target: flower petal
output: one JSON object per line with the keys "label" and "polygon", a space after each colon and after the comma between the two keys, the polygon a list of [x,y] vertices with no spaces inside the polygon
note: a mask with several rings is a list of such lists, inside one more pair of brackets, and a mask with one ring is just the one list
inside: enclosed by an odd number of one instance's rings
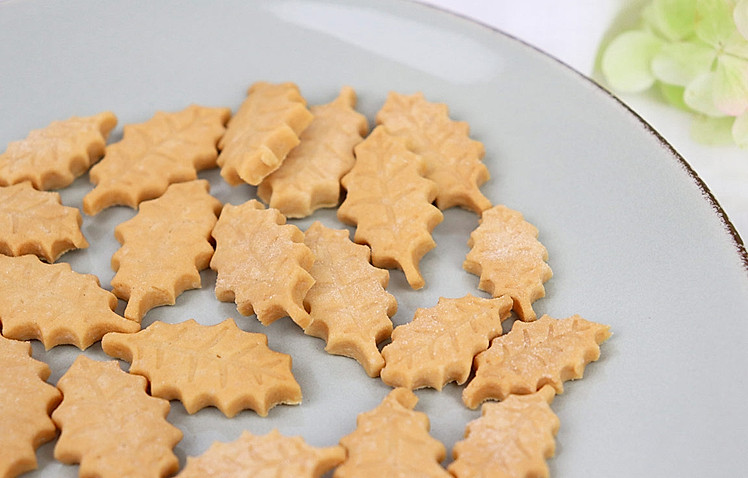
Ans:
{"label": "flower petal", "polygon": [[652,72],[657,79],[666,83],[681,86],[686,86],[702,73],[709,71],[716,56],[714,49],[705,43],[694,41],[692,42],[680,42],[663,45],[659,52],[652,60]]}
{"label": "flower petal", "polygon": [[748,0],[740,0],[736,6],[733,12],[733,19],[736,25],[737,29],[740,33],[744,39],[748,40]]}
{"label": "flower petal", "polygon": [[716,73],[711,72],[707,72],[700,75],[687,86],[684,93],[684,98],[685,102],[689,107],[698,112],[706,115],[718,117],[725,116],[723,112],[716,107],[713,94],[716,81]]}
{"label": "flower petal", "polygon": [[713,92],[714,102],[715,106],[724,114],[732,116],[738,116],[743,114],[748,108],[748,61],[723,54],[719,60],[716,72]]}
{"label": "flower petal", "polygon": [[704,115],[699,115],[693,121],[691,127],[691,134],[693,139],[698,142],[703,144],[716,146],[732,144],[733,140],[733,136],[732,129],[735,118],[727,116],[718,118]]}
{"label": "flower petal", "polygon": [[642,16],[646,24],[666,39],[672,41],[679,41],[692,36],[695,26],[696,0],[654,0],[642,10]]}
{"label": "flower petal", "polygon": [[670,85],[665,83],[659,82],[658,85],[660,93],[665,101],[678,108],[691,112],[693,112],[684,101],[684,95],[685,87]]}
{"label": "flower petal", "polygon": [[650,65],[652,59],[659,50],[663,42],[653,34],[647,31],[632,30],[623,33],[614,39],[608,46],[603,54],[601,66],[602,71],[611,87],[615,90],[626,92],[638,92],[646,90],[653,85],[655,79],[651,72]]}
{"label": "flower petal", "polygon": [[696,24],[695,31],[698,37],[703,41],[719,49],[727,42],[736,30],[735,24],[733,20],[733,10],[735,5],[733,0],[697,0],[696,11]]}
{"label": "flower petal", "polygon": [[748,148],[748,113],[744,113],[744,114],[737,117],[734,122],[732,128],[732,136],[735,142],[739,147],[744,148]]}

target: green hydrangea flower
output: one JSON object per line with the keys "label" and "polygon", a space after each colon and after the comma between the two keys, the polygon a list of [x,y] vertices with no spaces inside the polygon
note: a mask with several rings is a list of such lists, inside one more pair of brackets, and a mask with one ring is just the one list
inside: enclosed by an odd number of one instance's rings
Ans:
{"label": "green hydrangea flower", "polygon": [[748,0],[652,0],[642,11],[640,28],[622,33],[608,45],[602,56],[602,72],[613,90],[624,92],[640,92],[656,86],[668,102],[697,113],[698,117],[694,125],[695,138],[704,141],[715,140],[723,136],[721,132],[727,129],[733,140],[742,147],[748,147]]}

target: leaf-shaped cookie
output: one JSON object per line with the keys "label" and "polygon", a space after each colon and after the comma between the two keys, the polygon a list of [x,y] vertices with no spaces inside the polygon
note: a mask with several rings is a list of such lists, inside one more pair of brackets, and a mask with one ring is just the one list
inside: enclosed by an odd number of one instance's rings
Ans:
{"label": "leaf-shaped cookie", "polygon": [[428,102],[421,92],[407,96],[392,91],[381,109],[377,114],[376,121],[384,127],[389,134],[405,138],[410,149],[426,159],[426,177],[434,181],[438,187],[436,204],[442,210],[455,206],[460,206],[479,213],[491,206],[491,202],[481,193],[479,187],[490,178],[489,171],[482,161],[485,151],[482,143],[469,138],[469,125],[465,122],[455,122],[449,118],[446,104]]}
{"label": "leaf-shaped cookie", "polygon": [[157,112],[149,121],[124,126],[122,140],[107,147],[104,158],[90,170],[90,181],[97,186],[83,197],[83,209],[86,214],[93,215],[110,206],[125,205],[134,208],[142,201],[159,197],[165,192],[169,184],[197,179],[197,171],[216,166],[216,144],[225,131],[224,126],[230,115],[229,108],[216,108],[191,105],[182,111],[174,113]]}
{"label": "leaf-shaped cookie", "polygon": [[300,403],[302,396],[300,387],[292,375],[290,356],[268,349],[266,335],[241,331],[231,318],[213,326],[203,326],[192,319],[178,324],[170,324],[158,321],[136,334],[109,333],[102,339],[104,353],[131,362],[130,373],[146,376],[150,383],[152,396],[180,400],[189,414],[208,406],[215,406],[230,418],[244,409],[251,409],[265,417],[269,409],[279,403],[290,404]]}
{"label": "leaf-shaped cookie", "polygon": [[370,251],[367,246],[350,242],[348,231],[327,228],[317,221],[310,226],[305,234],[305,242],[316,258],[310,272],[316,281],[307,294],[304,303],[311,316],[311,322],[304,333],[327,340],[326,352],[352,357],[360,363],[371,377],[377,376],[385,362],[376,345],[389,337],[392,330],[391,318],[397,311],[397,300],[385,290],[389,281],[389,271],[374,267],[369,263]]}
{"label": "leaf-shaped cookie", "polygon": [[427,415],[413,410],[418,399],[412,391],[402,388],[398,388],[391,391],[377,408],[357,416],[357,429],[341,439],[340,443],[347,451],[347,458],[335,471],[334,478],[369,477],[450,477],[449,473],[439,464],[446,456],[445,446],[429,434],[430,423]]}
{"label": "leaf-shaped cookie", "polygon": [[57,460],[67,464],[80,463],[79,475],[83,477],[116,478],[131,476],[163,477],[172,475],[178,468],[178,459],[172,450],[182,437],[182,431],[165,421],[170,409],[169,401],[149,396],[146,392],[147,382],[144,377],[127,373],[121,370],[117,361],[98,362],[81,354],[57,383],[63,395],[63,401],[51,416],[62,432],[55,446],[54,455]]}
{"label": "leaf-shaped cookie", "polygon": [[113,331],[131,333],[141,329],[139,323],[123,318],[114,312],[118,300],[112,293],[101,288],[97,276],[75,273],[67,263],[47,264],[40,261],[36,256],[30,255],[11,257],[0,255],[0,320],[3,336],[18,340],[39,339],[47,350],[59,344],[71,344],[81,349],[85,349],[98,340],[105,334]]}
{"label": "leaf-shaped cookie", "polygon": [[479,477],[510,478],[548,478],[549,472],[546,460],[555,454],[555,436],[561,423],[549,405],[556,394],[550,385],[546,385],[537,392],[526,395],[512,395],[500,403],[485,403],[482,408],[482,416],[467,425],[464,440],[457,442],[453,449],[453,462],[447,467],[455,478]]}
{"label": "leaf-shaped cookie", "polygon": [[551,278],[552,272],[546,261],[548,257],[546,248],[537,240],[538,232],[537,228],[526,221],[521,213],[502,205],[497,205],[490,209],[483,211],[479,226],[470,234],[468,245],[470,249],[463,264],[465,270],[480,277],[479,288],[497,297],[503,295],[509,295],[514,301],[514,310],[522,321],[535,321],[536,314],[532,307],[532,303],[545,295],[544,283]]}
{"label": "leaf-shaped cookie", "polygon": [[238,206],[226,203],[212,233],[216,243],[215,252],[209,266],[217,272],[215,294],[220,301],[235,301],[241,314],[248,315],[255,313],[259,321],[265,325],[287,315],[302,328],[306,328],[311,320],[303,305],[303,299],[315,281],[309,273],[315,257],[303,242],[304,234],[294,225],[286,224],[284,216],[274,208],[265,209],[259,201],[251,200]]}
{"label": "leaf-shaped cookie", "polygon": [[355,242],[368,244],[372,251],[372,262],[376,267],[401,268],[411,288],[420,289],[425,283],[417,265],[422,257],[436,245],[430,233],[443,219],[443,215],[432,203],[436,194],[436,183],[422,177],[426,165],[421,157],[407,150],[405,140],[390,135],[378,126],[365,140],[355,147],[356,163],[350,172],[342,178],[342,184],[347,191],[347,196],[339,208],[337,215],[342,222],[356,226]]}
{"label": "leaf-shaped cookie", "polygon": [[345,450],[340,446],[320,448],[310,446],[300,437],[285,437],[274,429],[266,435],[257,436],[245,431],[236,441],[229,443],[214,442],[204,454],[198,457],[188,457],[186,467],[176,476],[180,478],[228,477],[317,478],[340,463],[345,458]]}
{"label": "leaf-shaped cookie", "polygon": [[463,392],[463,401],[469,408],[475,408],[482,402],[489,399],[503,400],[510,394],[531,394],[548,383],[559,393],[563,393],[563,381],[581,378],[587,364],[598,359],[600,355],[599,345],[610,337],[609,326],[588,321],[577,315],[562,319],[554,319],[546,315],[536,321],[527,323],[516,321],[509,333],[493,340],[490,347],[475,358],[475,376]]}
{"label": "leaf-shaped cookie", "polygon": [[334,207],[338,205],[341,190],[340,178],[352,168],[355,161],[353,147],[360,142],[368,131],[368,124],[365,116],[355,111],[356,95],[352,88],[344,87],[337,98],[331,103],[310,107],[314,118],[310,125],[301,133],[300,144],[291,151],[278,169],[262,180],[257,190],[258,196],[272,207],[279,209],[286,217],[304,217],[310,215],[314,210],[325,207]]}
{"label": "leaf-shaped cookie", "polygon": [[15,256],[34,254],[51,263],[68,250],[88,247],[88,243],[81,232],[82,216],[77,208],[63,206],[59,194],[55,192],[36,191],[28,182],[0,188],[0,254]]}
{"label": "leaf-shaped cookie", "polygon": [[31,358],[31,343],[7,339],[0,335],[0,383],[3,387],[0,391],[0,464],[0,477],[13,477],[37,467],[35,451],[40,445],[56,437],[56,428],[49,415],[61,400],[60,392],[53,386],[46,382],[51,372],[46,364]]}
{"label": "leaf-shaped cookie", "polygon": [[457,299],[440,298],[436,307],[417,309],[413,320],[409,323],[396,327],[392,334],[392,342],[382,349],[385,365],[381,372],[382,381],[391,386],[412,389],[430,387],[440,390],[449,382],[465,383],[470,373],[475,355],[487,349],[490,340],[502,333],[502,321],[509,317],[512,304],[511,298],[504,296],[492,299],[485,299],[468,295]]}
{"label": "leaf-shaped cookie", "polygon": [[45,190],[62,188],[71,184],[76,178],[84,173],[103,155],[107,138],[111,130],[116,126],[117,118],[112,112],[103,112],[96,115],[87,117],[72,117],[66,120],[53,122],[45,128],[31,131],[26,139],[9,143],[6,151],[0,155],[0,186],[5,186],[26,181],[30,181],[36,189]]}
{"label": "leaf-shaped cookie", "polygon": [[170,185],[162,197],[140,203],[138,215],[114,228],[115,237],[123,246],[112,256],[112,266],[116,273],[111,282],[114,294],[120,298],[129,301],[123,315],[129,319],[139,321],[149,309],[162,305],[174,305],[177,296],[186,290],[201,287],[200,271],[208,267],[214,249],[210,241],[211,233],[221,209],[221,203],[209,194],[209,184],[205,179]]}
{"label": "leaf-shaped cookie", "polygon": [[290,83],[273,84],[265,82],[256,82],[249,88],[247,97],[228,123],[226,132],[219,142],[220,153],[217,161],[221,169],[221,175],[230,185],[237,185],[245,182],[257,186],[268,175],[279,168],[289,152],[299,144],[299,135],[311,123],[313,116],[306,107],[306,102],[300,93],[297,85]]}

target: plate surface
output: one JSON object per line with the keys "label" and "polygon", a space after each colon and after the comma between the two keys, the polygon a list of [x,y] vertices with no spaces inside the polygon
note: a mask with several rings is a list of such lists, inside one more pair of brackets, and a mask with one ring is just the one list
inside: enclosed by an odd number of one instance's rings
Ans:
{"label": "plate surface", "polygon": [[[259,80],[296,82],[311,105],[330,101],[344,84],[353,86],[359,94],[359,109],[372,120],[390,90],[406,93],[422,91],[429,100],[448,103],[452,118],[470,122],[472,137],[484,143],[492,178],[482,189],[491,200],[521,211],[540,231],[554,274],[535,310],[559,318],[575,314],[612,326],[613,337],[602,346],[602,358],[586,368],[585,379],[568,384],[552,405],[561,420],[555,457],[549,461],[552,477],[739,476],[748,468],[748,414],[745,410],[748,362],[748,266],[745,249],[711,196],[682,159],[655,132],[603,90],[550,57],[496,31],[440,11],[409,2],[388,1],[159,2],[7,1],[0,3],[0,148],[55,120],[112,109],[120,120],[110,142],[120,139],[123,124],[144,122],[157,110],[178,111],[191,103],[237,108],[250,84]],[[176,306],[154,309],[144,317],[144,327],[156,320],[177,322],[192,318],[208,325],[232,316],[244,330],[267,333],[271,348],[290,354],[305,397],[301,406],[277,406],[263,419],[249,410],[230,420],[211,407],[191,416],[175,401],[168,419],[186,435],[175,451],[181,459],[202,453],[214,440],[231,441],[246,429],[261,435],[276,427],[285,435],[302,435],[314,446],[330,446],[355,428],[355,416],[376,406],[390,389],[377,379],[369,379],[354,360],[325,354],[322,340],[307,336],[286,317],[266,328],[213,297],[214,272],[204,271],[202,289],[183,293]],[[476,277],[461,270],[468,234],[477,224],[477,216],[464,210],[450,210],[434,232],[438,246],[421,261],[427,287],[411,292],[399,271],[392,271],[390,289],[400,302],[395,324],[409,321],[417,307],[431,307],[439,298],[478,294]],[[76,271],[96,274],[106,289],[113,275],[109,260],[118,247],[112,228],[135,213],[119,206],[84,220],[83,231],[92,247],[62,256]],[[433,435],[450,448],[462,435],[466,423],[480,414],[461,405],[461,387],[449,385],[442,391],[420,390],[417,409],[430,415]],[[80,352],[64,345],[47,352],[34,342],[34,357],[51,363],[54,384]],[[219,199],[237,205],[254,196],[254,187],[227,187],[215,170],[202,173]],[[40,470],[29,477],[77,476],[77,468],[54,462],[52,442],[39,449]],[[86,175],[61,192],[65,205],[81,207],[82,196],[92,188]],[[316,218],[340,229],[332,210],[295,223],[304,229]],[[98,359],[107,359],[97,344],[84,353]]]}

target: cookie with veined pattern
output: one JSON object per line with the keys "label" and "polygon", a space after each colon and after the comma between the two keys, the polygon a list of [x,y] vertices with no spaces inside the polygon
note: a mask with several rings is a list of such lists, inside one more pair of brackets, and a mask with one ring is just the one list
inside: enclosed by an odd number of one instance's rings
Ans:
{"label": "cookie with veined pattern", "polygon": [[55,192],[38,191],[32,187],[30,183],[26,182],[5,187],[0,187],[0,254],[15,256],[34,254],[50,263],[54,262],[64,253],[70,250],[86,248],[89,244],[81,231],[82,218],[79,209],[62,205],[60,195]]}
{"label": "cookie with veined pattern", "polygon": [[230,185],[237,185],[243,182],[257,186],[268,175],[279,168],[290,151],[300,143],[299,134],[311,124],[313,116],[306,107],[306,101],[295,84],[290,82],[278,84],[263,82],[256,82],[249,88],[246,99],[228,122],[226,132],[218,144],[220,151],[217,162],[221,169],[221,175]]}
{"label": "cookie with veined pattern", "polygon": [[2,388],[0,395],[0,477],[12,477],[37,468],[35,450],[42,444],[53,439],[56,435],[56,427],[49,416],[62,399],[59,390],[46,382],[51,372],[48,365],[31,357],[31,343],[8,339],[0,336],[0,381]]}
{"label": "cookie with veined pattern", "polygon": [[355,161],[353,147],[362,141],[368,130],[367,118],[355,110],[356,98],[355,91],[350,87],[344,87],[337,98],[329,104],[311,106],[310,110],[314,117],[313,122],[300,134],[300,144],[291,151],[278,169],[262,180],[257,190],[258,196],[270,206],[278,209],[287,217],[306,217],[319,208],[338,206],[341,191],[340,178],[352,168]]}
{"label": "cookie with veined pattern", "polygon": [[134,334],[110,333],[102,339],[102,348],[108,355],[130,362],[130,373],[142,375],[149,379],[151,396],[180,400],[189,414],[208,406],[215,406],[230,418],[244,409],[251,409],[265,417],[269,409],[278,404],[299,404],[302,398],[301,390],[292,373],[292,360],[289,355],[270,350],[265,334],[245,332],[239,329],[231,318],[216,325],[204,326],[191,319],[181,323],[173,324],[157,321],[145,329]]}
{"label": "cookie with veined pattern", "polygon": [[106,141],[110,132],[117,124],[117,117],[112,112],[103,112],[89,117],[72,117],[66,120],[56,121],[44,128],[31,131],[25,139],[11,142],[4,153],[0,154],[0,186],[5,186],[30,181],[35,188],[41,190],[59,189],[68,186],[79,176],[86,172],[104,153]]}
{"label": "cookie with veined pattern", "polygon": [[63,344],[71,344],[81,349],[86,349],[105,334],[114,331],[131,333],[141,329],[139,323],[125,318],[114,312],[118,299],[110,292],[100,287],[98,278],[90,274],[81,274],[73,271],[68,263],[46,264],[33,255],[11,257],[0,255],[0,320],[3,336],[19,340],[39,339],[47,349]]}
{"label": "cookie with veined pattern", "polygon": [[307,478],[318,478],[345,459],[345,450],[339,445],[324,448],[309,446],[301,436],[288,437],[281,435],[275,428],[269,434],[258,436],[245,431],[238,439],[230,443],[214,442],[206,452],[197,457],[188,457],[186,466],[176,477],[181,478],[201,478],[209,476],[242,477]]}

